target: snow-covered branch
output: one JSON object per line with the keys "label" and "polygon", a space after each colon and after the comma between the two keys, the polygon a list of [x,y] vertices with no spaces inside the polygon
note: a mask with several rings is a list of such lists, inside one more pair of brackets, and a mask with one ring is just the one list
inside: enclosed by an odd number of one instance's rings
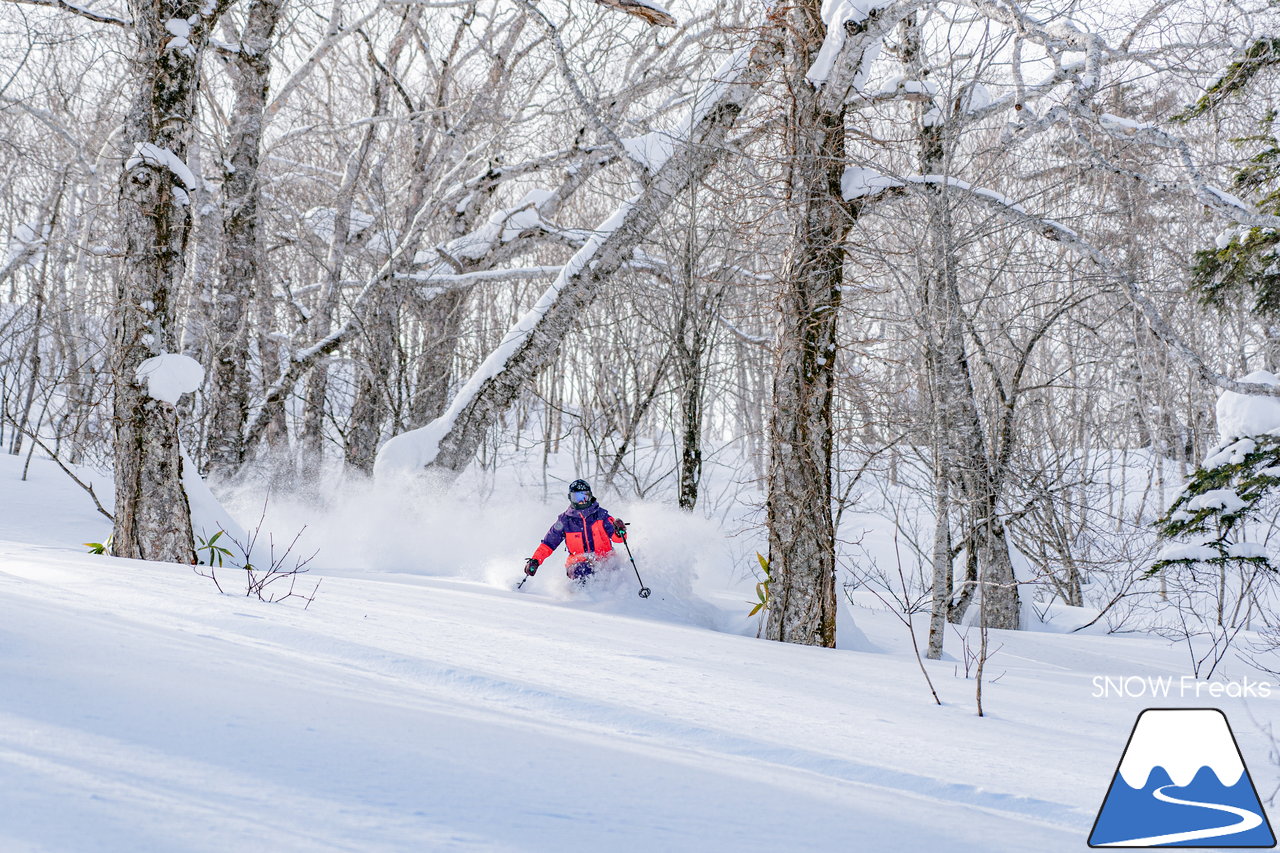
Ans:
{"label": "snow-covered branch", "polygon": [[727,330],[734,338],[743,343],[752,346],[767,349],[771,349],[775,343],[774,337],[766,335],[753,335],[743,330],[737,325],[728,319],[719,311],[714,311],[713,315],[718,324]]}
{"label": "snow-covered branch", "polygon": [[929,0],[834,0],[830,6],[827,21],[827,35],[819,52],[806,76],[809,81],[819,88],[819,109],[834,115],[840,107],[862,90],[872,65],[881,50],[883,39],[905,18],[918,9],[929,4]]}
{"label": "snow-covered branch", "polygon": [[536,266],[504,269],[484,270],[453,274],[437,272],[399,274],[396,278],[417,285],[440,289],[440,291],[459,289],[482,283],[491,283],[524,280],[558,275],[562,266]]}
{"label": "snow-covered branch", "polygon": [[457,393],[445,414],[423,428],[395,436],[378,452],[375,474],[412,473],[429,467],[456,475],[469,463],[484,436],[517,393],[549,359],[581,310],[624,263],[677,197],[704,176],[719,156],[730,128],[754,99],[776,53],[776,45],[766,35],[757,35],[754,44],[735,53],[714,75],[714,82],[698,95],[687,120],[671,132],[673,150],[656,168],[642,192],[623,202],[596,230],[585,246],[566,264],[554,283],[506,335],[503,340]]}
{"label": "snow-covered branch", "polygon": [[[1080,120],[1108,137],[1129,142],[1143,143],[1173,152],[1185,177],[1184,187],[1200,202],[1220,216],[1240,225],[1280,230],[1280,216],[1263,213],[1236,196],[1211,185],[1206,179],[1187,141],[1150,123],[1141,122],[1108,113],[1098,113],[1085,103],[1077,102],[1053,108],[1024,129],[1024,133],[1037,133],[1059,124],[1071,124],[1072,119]],[[1161,181],[1121,167],[1113,167],[1090,145],[1097,160],[1118,174],[1125,174],[1162,191],[1171,191],[1176,185],[1167,181]]]}
{"label": "snow-covered branch", "polygon": [[41,6],[63,10],[95,22],[124,27],[132,27],[133,23],[130,19],[103,13],[63,0],[7,0],[9,2]]}

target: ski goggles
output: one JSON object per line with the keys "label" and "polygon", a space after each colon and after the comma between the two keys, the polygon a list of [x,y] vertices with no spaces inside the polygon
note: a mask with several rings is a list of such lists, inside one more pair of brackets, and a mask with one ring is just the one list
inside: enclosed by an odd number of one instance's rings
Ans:
{"label": "ski goggles", "polygon": [[591,493],[587,491],[574,491],[569,493],[570,500],[575,503],[584,503],[590,500],[591,496]]}

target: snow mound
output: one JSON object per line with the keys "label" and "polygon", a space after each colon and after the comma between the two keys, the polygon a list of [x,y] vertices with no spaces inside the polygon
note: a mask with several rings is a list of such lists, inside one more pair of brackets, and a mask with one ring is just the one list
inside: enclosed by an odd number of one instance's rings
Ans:
{"label": "snow mound", "polygon": [[192,393],[200,387],[204,379],[204,369],[197,361],[185,355],[172,353],[167,353],[144,360],[136,369],[135,378],[138,383],[146,385],[148,396],[175,406],[183,393]]}
{"label": "snow mound", "polygon": [[[1218,427],[1221,439],[1225,442],[1241,437],[1265,434],[1280,428],[1280,398],[1266,396],[1238,394],[1230,391],[1224,391],[1217,401],[1216,412]],[[1276,386],[1280,386],[1280,379],[1273,373],[1259,370],[1242,377],[1239,381]]]}
{"label": "snow mound", "polygon": [[[217,544],[233,551],[231,563],[237,565],[248,563],[259,564],[266,555],[262,547],[250,547],[249,534],[222,505],[201,477],[197,467],[186,451],[182,448],[182,483],[188,499],[193,534],[197,548],[210,540],[220,531],[225,535]],[[207,558],[208,554],[199,554],[202,559]]]}

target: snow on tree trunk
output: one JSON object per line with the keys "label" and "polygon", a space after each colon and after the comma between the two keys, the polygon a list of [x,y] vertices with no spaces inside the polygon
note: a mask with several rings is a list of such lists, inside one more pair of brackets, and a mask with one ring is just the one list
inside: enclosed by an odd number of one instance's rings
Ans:
{"label": "snow on tree trunk", "polygon": [[586,308],[683,191],[702,179],[721,154],[728,131],[755,96],[775,51],[769,39],[759,37],[751,50],[742,49],[717,72],[712,85],[699,93],[686,124],[671,132],[671,154],[664,158],[650,158],[648,175],[640,192],[620,205],[564,267],[555,282],[507,334],[497,349],[483,362],[455,397],[445,414],[424,427],[394,436],[379,452],[374,472],[379,476],[428,469],[445,478],[453,478],[469,464],[489,430],[548,361]]}
{"label": "snow on tree trunk", "polygon": [[220,286],[215,297],[211,330],[210,417],[205,452],[211,472],[233,474],[245,460],[244,432],[249,413],[250,378],[248,364],[251,312],[261,275],[260,181],[259,166],[271,64],[270,51],[283,0],[255,0],[249,6],[238,49],[229,62],[236,98],[230,115],[229,144],[223,177],[224,211],[224,256]]}
{"label": "snow on tree trunk", "polygon": [[133,147],[123,170],[119,204],[121,231],[125,251],[117,283],[112,371],[114,378],[114,448],[116,489],[112,551],[118,556],[194,564],[195,558],[188,501],[183,485],[176,405],[148,394],[137,374],[145,360],[177,350],[175,297],[182,278],[184,255],[190,223],[190,195],[199,181],[183,160],[193,130],[201,51],[215,12],[198,2],[167,0],[157,3],[131,1],[136,42],[133,73],[137,89],[127,122],[127,143]]}
{"label": "snow on tree trunk", "polygon": [[852,224],[850,208],[841,191],[845,148],[844,103],[825,110],[819,90],[806,82],[815,46],[823,43],[825,28],[817,0],[806,0],[793,7],[788,16],[787,57],[792,99],[786,152],[792,159],[788,192],[794,224],[791,252],[781,282],[781,321],[773,382],[767,509],[771,590],[765,636],[774,640],[832,647],[836,646],[835,535],[831,504],[832,410],[837,327],[845,254],[839,243]]}
{"label": "snow on tree trunk", "polygon": [[910,11],[910,6],[871,2],[829,4],[830,18],[824,22],[819,0],[801,0],[787,11],[785,71],[791,100],[788,133],[790,211],[794,219],[792,245],[781,285],[781,325],[774,371],[767,506],[771,584],[766,636],[775,640],[831,647],[836,645],[835,535],[832,511],[832,411],[837,331],[845,253],[840,245],[869,197],[845,201],[842,184],[845,168],[845,104],[864,82],[885,34]]}

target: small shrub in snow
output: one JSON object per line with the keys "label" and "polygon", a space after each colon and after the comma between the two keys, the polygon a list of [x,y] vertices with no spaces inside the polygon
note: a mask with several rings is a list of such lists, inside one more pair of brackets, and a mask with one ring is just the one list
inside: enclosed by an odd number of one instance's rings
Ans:
{"label": "small shrub in snow", "polygon": [[747,616],[755,616],[768,608],[770,597],[769,587],[772,580],[768,559],[757,551],[757,558],[764,575],[764,580],[756,583],[756,590],[758,601]]}
{"label": "small shrub in snow", "polygon": [[[248,555],[262,554],[257,542],[261,528],[261,521],[243,543],[227,533],[227,538],[245,557],[242,565],[232,564],[233,568],[244,573],[245,597],[255,597],[264,602],[274,603],[297,597],[305,600],[304,610],[314,599],[320,583],[318,582],[309,595],[296,590],[296,582],[308,571],[306,567],[316,554],[304,558],[294,555],[294,549],[303,532],[301,529],[283,552],[277,555],[274,539],[269,533],[265,567],[253,563]],[[196,574],[211,579],[219,591],[226,594],[215,570],[224,566],[224,559],[234,558],[234,551],[217,544],[225,531],[220,530],[207,540],[200,538],[198,552],[203,552],[208,560],[195,568]]]}

